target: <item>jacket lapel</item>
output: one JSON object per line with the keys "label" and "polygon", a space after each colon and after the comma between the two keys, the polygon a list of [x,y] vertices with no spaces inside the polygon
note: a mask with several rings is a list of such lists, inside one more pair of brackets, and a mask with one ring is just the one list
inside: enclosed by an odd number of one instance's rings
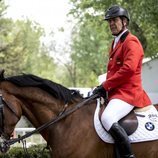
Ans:
{"label": "jacket lapel", "polygon": [[120,39],[118,43],[117,43],[114,49],[111,47],[110,56],[111,57],[121,45],[122,43],[121,41],[120,43]]}

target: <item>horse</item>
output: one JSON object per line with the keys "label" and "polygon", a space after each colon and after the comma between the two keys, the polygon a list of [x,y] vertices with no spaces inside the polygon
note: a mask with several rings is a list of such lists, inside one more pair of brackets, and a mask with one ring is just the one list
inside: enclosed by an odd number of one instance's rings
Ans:
{"label": "horse", "polygon": [[[78,104],[86,100],[78,92],[69,89],[61,85],[49,80],[41,78],[37,76],[30,74],[25,74],[4,78],[3,72],[0,73],[0,93],[5,103],[2,110],[3,116],[0,112],[0,134],[2,138],[6,140],[10,140],[15,127],[17,123],[23,115],[30,121],[35,128],[37,128],[49,121],[63,114],[68,110],[74,108]],[[86,104],[72,113],[67,116],[44,129],[40,133],[43,138],[44,138],[51,149],[51,157],[54,158],[115,158],[114,145],[112,144],[103,142],[99,137],[96,132],[94,128],[93,118],[96,107],[96,98],[84,103]],[[133,143],[132,148],[136,157],[139,158],[158,158],[158,140],[153,140],[155,141],[150,141],[138,143]],[[10,149],[6,149],[5,153],[6,151]]]}

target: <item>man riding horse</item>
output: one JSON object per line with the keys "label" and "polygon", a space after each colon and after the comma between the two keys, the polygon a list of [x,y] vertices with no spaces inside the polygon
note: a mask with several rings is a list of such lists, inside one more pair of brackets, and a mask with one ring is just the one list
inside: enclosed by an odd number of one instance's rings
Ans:
{"label": "man riding horse", "polygon": [[107,10],[105,14],[105,19],[108,23],[112,34],[114,37],[109,55],[109,61],[107,69],[107,77],[105,81],[92,92],[95,94],[99,94],[104,97],[107,92],[109,101],[109,102],[103,113],[101,117],[101,121],[104,127],[111,135],[115,141],[116,146],[119,151],[120,158],[135,158],[133,153],[131,147],[128,137],[124,129],[119,125],[118,121],[129,113],[135,107],[143,107],[151,105],[151,101],[143,89],[141,79],[142,61],[144,54],[144,52],[141,44],[137,37],[131,34],[127,27],[129,23],[130,19],[129,14],[127,10],[117,5],[114,5]]}

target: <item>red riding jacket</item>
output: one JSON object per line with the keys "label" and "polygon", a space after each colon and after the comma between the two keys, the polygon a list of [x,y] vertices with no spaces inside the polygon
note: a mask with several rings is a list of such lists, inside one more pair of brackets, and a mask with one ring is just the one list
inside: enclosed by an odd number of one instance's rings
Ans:
{"label": "red riding jacket", "polygon": [[119,41],[114,49],[111,48],[109,55],[109,61],[107,69],[107,78],[105,82],[103,82],[103,87],[108,91],[109,99],[110,100],[115,98],[120,99],[134,106],[139,107],[144,107],[151,104],[151,102],[149,98],[145,92],[142,87],[141,73],[142,69],[142,60],[144,56],[144,52],[141,44],[137,38],[137,37],[131,34],[131,33],[127,31],[121,37]]}

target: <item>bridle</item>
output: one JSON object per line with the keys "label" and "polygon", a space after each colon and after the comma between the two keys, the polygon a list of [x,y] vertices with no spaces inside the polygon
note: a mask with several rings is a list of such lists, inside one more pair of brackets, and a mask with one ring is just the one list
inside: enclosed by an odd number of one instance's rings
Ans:
{"label": "bridle", "polygon": [[[81,102],[76,105],[72,108],[68,110],[63,109],[65,110],[64,111],[59,113],[59,115],[58,115],[54,118],[44,124],[32,131],[27,133],[24,135],[18,138],[8,139],[3,139],[2,143],[1,141],[0,144],[0,148],[1,152],[3,152],[7,151],[10,146],[11,145],[16,144],[14,143],[19,142],[29,137],[35,133],[40,132],[46,128],[50,126],[71,114],[85,105],[90,101],[94,99],[98,98],[98,94],[94,94],[96,95],[93,95],[87,98]],[[1,119],[0,122],[0,126],[2,133],[3,134],[4,134],[4,130],[3,132],[4,127],[3,122],[4,118],[3,109],[4,105],[8,106],[11,111],[18,117],[14,110],[7,104],[3,101],[3,100],[2,98],[3,105],[1,105],[0,110],[1,111],[2,111],[0,115],[1,115],[0,118]]]}
{"label": "bridle", "polygon": [[0,97],[0,150],[3,154],[4,153],[9,149],[9,146],[5,146],[3,142],[4,142],[10,138],[10,136],[4,132],[4,104],[5,104],[2,98],[2,94]]}
{"label": "bridle", "polygon": [[8,104],[5,102],[1,94],[0,97],[0,137],[2,133],[3,135],[4,131],[4,106],[6,106],[19,120],[20,118],[13,108]]}
{"label": "bridle", "polygon": [[2,96],[2,94],[0,94],[0,150],[2,153],[8,150],[9,146],[4,146],[3,142],[8,141],[10,139],[10,135],[7,133],[5,133],[4,128],[4,106],[8,108],[18,119],[19,120],[20,118],[11,106],[5,102]]}

